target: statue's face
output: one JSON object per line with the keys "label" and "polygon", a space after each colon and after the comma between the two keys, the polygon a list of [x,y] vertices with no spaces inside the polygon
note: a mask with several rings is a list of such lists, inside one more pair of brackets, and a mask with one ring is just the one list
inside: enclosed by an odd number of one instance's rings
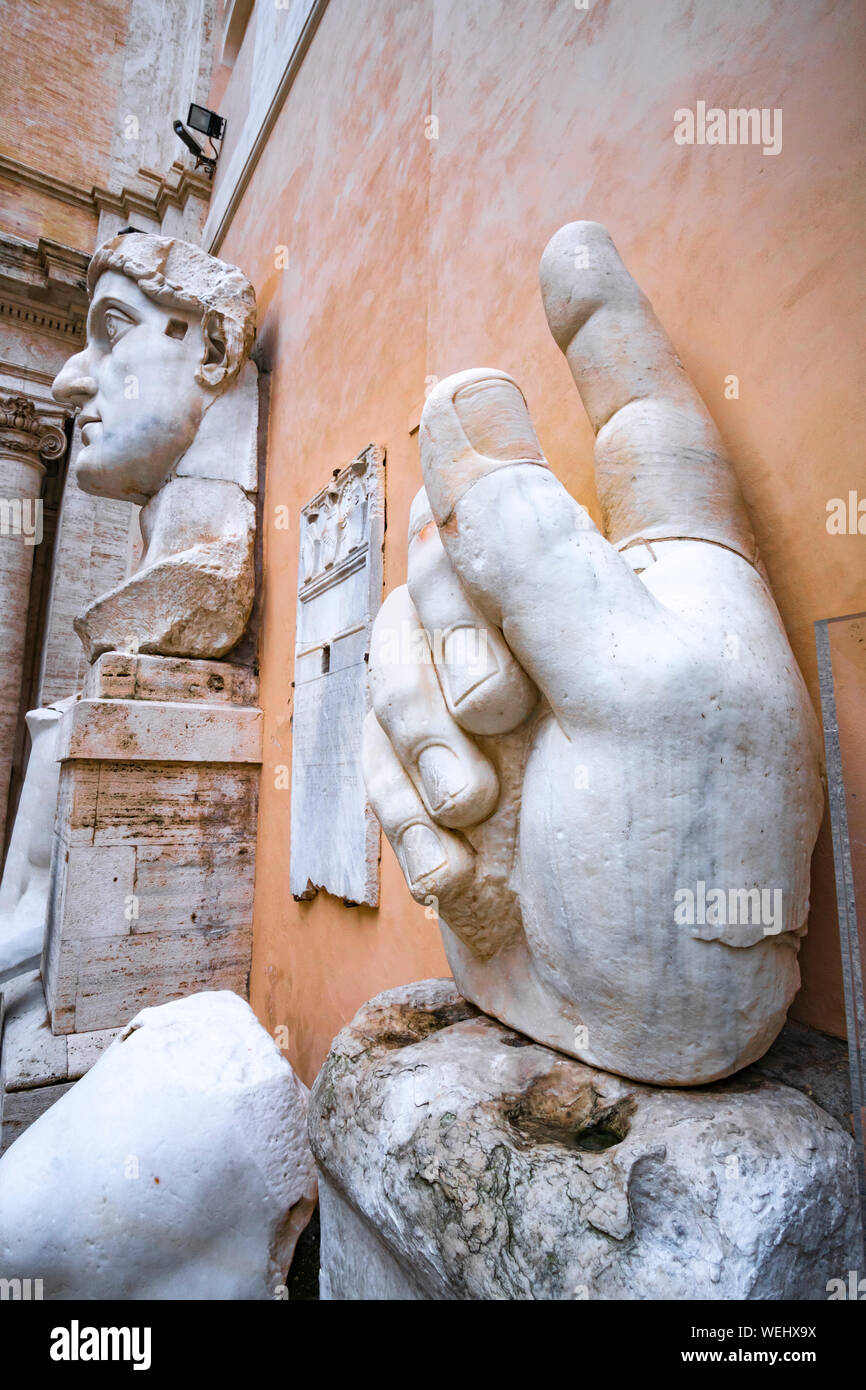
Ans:
{"label": "statue's face", "polygon": [[98,279],[88,317],[86,347],[66,363],[52,386],[56,399],[79,408],[82,447],[77,460],[77,481],[82,490],[100,496],[141,503],[151,499],[195,437],[205,409],[216,393],[195,380],[196,369],[204,360],[207,348],[199,314],[159,305],[144,295],[135,282],[119,272],[106,271]]}

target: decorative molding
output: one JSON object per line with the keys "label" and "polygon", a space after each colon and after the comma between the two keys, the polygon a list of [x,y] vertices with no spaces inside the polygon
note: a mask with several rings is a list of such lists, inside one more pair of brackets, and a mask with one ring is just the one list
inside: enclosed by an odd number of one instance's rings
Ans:
{"label": "decorative molding", "polygon": [[16,323],[33,331],[59,338],[70,344],[70,350],[76,350],[83,343],[86,312],[76,311],[67,312],[49,303],[43,304],[37,301],[21,299],[0,292],[0,322]]}
{"label": "decorative molding", "polygon": [[324,488],[301,510],[301,568],[303,580],[298,591],[302,603],[337,583],[363,565],[373,522],[381,519],[384,503],[380,472],[384,455],[382,450],[372,445],[347,467],[335,474],[333,482]]}
{"label": "decorative molding", "polygon": [[174,161],[166,177],[145,168],[139,170],[138,177],[149,189],[143,192],[126,187],[118,194],[97,188],[93,189],[94,199],[99,213],[105,211],[127,219],[136,213],[160,224],[168,208],[173,207],[183,211],[191,197],[197,197],[207,204],[211,195],[211,182],[207,176],[192,170],[180,161]]}
{"label": "decorative molding", "polygon": [[[87,309],[86,272],[90,257],[83,252],[46,238],[31,242],[0,232],[0,326],[6,325],[63,341],[69,352],[77,351],[83,342]],[[6,360],[0,366],[2,370],[14,376],[50,385],[54,373],[40,373],[26,366]]]}
{"label": "decorative molding", "polygon": [[[277,75],[269,101],[267,93],[267,74],[258,74],[254,71],[251,103],[239,144],[231,154],[228,163],[218,167],[214,196],[202,237],[202,246],[213,254],[217,254],[269,138],[278,116],[326,8],[329,0],[303,0],[307,10],[285,65],[273,69]],[[256,23],[261,23],[264,8],[256,14]]]}
{"label": "decorative molding", "polygon": [[82,304],[86,302],[86,272],[90,257],[86,253],[47,238],[39,238],[37,242],[31,242],[0,231],[0,280],[23,287],[24,292],[55,292],[62,289],[68,291],[68,298],[78,298]]}
{"label": "decorative molding", "polygon": [[165,177],[149,169],[140,169],[138,176],[145,186],[143,190],[126,187],[117,192],[94,185],[89,189],[68,182],[4,155],[0,154],[0,177],[97,216],[104,211],[127,219],[136,214],[160,224],[167,207],[176,207],[183,211],[191,196],[208,202],[211,192],[210,180],[204,175],[196,172],[180,161],[175,161]]}
{"label": "decorative molding", "polygon": [[[44,372],[0,357],[0,391],[3,391],[2,378],[13,378],[21,382],[32,383],[34,387],[39,388],[51,398],[51,388],[56,372]],[[55,403],[54,412],[58,418],[67,418],[70,413]],[[37,406],[44,415],[45,411],[42,403],[38,401]]]}

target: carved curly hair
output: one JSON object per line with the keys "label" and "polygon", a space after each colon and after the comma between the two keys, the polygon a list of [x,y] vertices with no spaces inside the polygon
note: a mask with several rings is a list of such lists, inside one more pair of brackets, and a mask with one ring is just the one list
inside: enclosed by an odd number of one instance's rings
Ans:
{"label": "carved curly hair", "polygon": [[214,257],[188,242],[131,230],[117,235],[98,248],[90,262],[87,278],[91,298],[98,278],[106,271],[117,271],[132,279],[146,296],[161,305],[201,312],[205,337],[225,345],[224,359],[218,362],[203,360],[196,372],[198,383],[212,387],[224,387],[236,377],[250,353],[256,330],[256,302],[253,286],[239,269]]}

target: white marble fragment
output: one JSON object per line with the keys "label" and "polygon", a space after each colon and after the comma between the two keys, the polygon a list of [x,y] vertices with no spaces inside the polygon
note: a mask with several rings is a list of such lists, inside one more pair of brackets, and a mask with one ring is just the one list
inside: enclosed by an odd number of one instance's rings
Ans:
{"label": "white marble fragment", "polygon": [[32,743],[0,887],[0,981],[32,967],[41,955],[47,916],[52,841],[60,771],[56,748],[59,720],[72,700],[54,706],[31,711],[25,716]]}
{"label": "white marble fragment", "polygon": [[144,552],[138,569],[120,585],[96,598],[74,622],[90,661],[111,650],[194,658],[221,658],[238,643],[250,618],[255,593],[255,495],[258,485],[258,374],[249,356],[255,333],[255,294],[247,278],[236,268],[181,240],[134,232],[109,239],[92,257],[87,278],[91,294],[87,345],[67,362],[53,384],[56,399],[78,409],[82,446],[75,463],[78,487],[94,495],[139,503]]}
{"label": "white marble fragment", "polygon": [[385,453],[382,447],[371,444],[301,510],[297,616],[294,680],[290,890],[297,899],[311,899],[320,888],[353,903],[377,906],[379,899],[380,828],[367,800],[361,767],[362,728],[369,704],[367,669],[372,621],[382,597],[385,508]]}
{"label": "white marble fragment", "polygon": [[316,1181],[306,1134],[307,1092],[247,1004],[231,991],[205,992],[139,1013],[80,1081],[14,1142],[0,1161],[0,1278],[42,1278],[45,1299],[279,1299],[295,1244],[315,1205]]}

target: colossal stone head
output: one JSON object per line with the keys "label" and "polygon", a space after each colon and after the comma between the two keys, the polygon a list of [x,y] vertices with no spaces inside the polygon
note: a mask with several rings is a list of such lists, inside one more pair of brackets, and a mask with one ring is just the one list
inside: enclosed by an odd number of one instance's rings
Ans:
{"label": "colossal stone head", "polygon": [[257,369],[249,357],[255,333],[255,294],[243,273],[187,242],[131,231],[110,239],[94,255],[87,274],[91,296],[86,347],[67,362],[53,384],[56,398],[78,409],[82,444],[76,463],[76,484],[87,493],[142,505],[140,523],[145,549],[138,571],[108,593],[98,597],[74,622],[91,662],[106,651],[133,651],[194,658],[219,658],[241,639],[253,605],[258,406]]}
{"label": "colossal stone head", "polygon": [[66,363],[53,384],[56,398],[79,409],[82,447],[77,460],[77,481],[82,490],[100,496],[144,504],[156,494],[195,439],[207,411],[239,377],[255,336],[255,295],[244,274],[189,243],[143,233],[123,233],[106,242],[93,256],[87,277],[91,296],[85,348]]}

